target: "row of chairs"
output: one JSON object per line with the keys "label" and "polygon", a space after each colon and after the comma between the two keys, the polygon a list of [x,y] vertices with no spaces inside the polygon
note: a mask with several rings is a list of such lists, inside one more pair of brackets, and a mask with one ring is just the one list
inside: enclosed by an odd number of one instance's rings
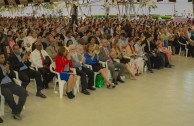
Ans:
{"label": "row of chairs", "polygon": [[[56,66],[54,61],[50,66],[50,71],[55,74],[57,75],[55,76],[58,76],[53,78],[54,86],[54,93],[58,93],[57,92],[56,88],[58,83],[59,88],[59,97],[62,98],[63,98],[63,92],[65,87],[67,83],[66,81],[62,80],[61,81],[60,75],[61,74],[55,71],[55,68]],[[179,55],[181,55],[182,51],[185,50],[185,54],[187,58],[188,52],[187,44],[184,44],[179,41],[180,47],[179,51]],[[0,116],[4,115],[4,107],[5,101],[4,97],[1,93],[1,89],[0,88],[1,103],[0,112]],[[78,79],[74,88],[73,92],[75,95],[80,92],[80,76],[78,76]],[[14,71],[16,75],[16,78],[14,79],[15,83],[21,86],[21,82],[19,78],[18,72],[16,71]],[[104,62],[100,61],[100,62],[104,68],[105,67],[108,71],[108,67],[107,62]],[[33,81],[35,88],[35,93],[37,90],[37,85],[35,79],[31,79],[31,81]],[[96,76],[101,73],[97,72],[95,72],[94,75],[94,88],[96,84],[95,85]],[[92,66],[87,64],[85,64],[86,67],[92,70]],[[75,68],[71,68],[72,72],[76,74],[76,72]],[[169,45],[168,50],[172,50],[170,46]],[[109,77],[111,76],[109,71]],[[117,59],[116,62],[119,62]],[[127,58],[129,58],[128,56]],[[142,71],[144,71],[143,69]]]}

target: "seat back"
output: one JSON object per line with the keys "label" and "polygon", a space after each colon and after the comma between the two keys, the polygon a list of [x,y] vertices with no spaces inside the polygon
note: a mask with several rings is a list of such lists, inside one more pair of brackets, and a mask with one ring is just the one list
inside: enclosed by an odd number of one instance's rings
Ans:
{"label": "seat back", "polygon": [[60,75],[59,73],[55,71],[56,66],[55,62],[52,62],[50,66],[50,71],[55,74],[57,75],[57,80],[61,80]]}
{"label": "seat back", "polygon": [[50,66],[50,71],[53,73],[57,72],[55,70],[56,66],[55,62],[52,62]]}

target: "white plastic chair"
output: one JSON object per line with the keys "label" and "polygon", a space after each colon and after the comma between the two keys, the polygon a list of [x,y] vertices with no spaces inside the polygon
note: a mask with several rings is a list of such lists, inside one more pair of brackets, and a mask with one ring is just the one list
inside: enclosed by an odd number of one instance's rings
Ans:
{"label": "white plastic chair", "polygon": [[[61,80],[60,75],[60,73],[56,72],[55,69],[56,65],[54,61],[50,66],[50,71],[58,76],[53,78],[55,78],[54,87],[54,94],[56,91],[56,86],[58,82],[59,88],[59,94],[60,98],[63,98],[63,92],[65,84],[66,84],[68,83],[64,80]],[[79,92],[79,81],[78,82],[77,80],[76,85],[74,88],[73,93],[76,95],[77,92]],[[72,69],[73,73],[74,72],[76,71]],[[79,78],[78,76],[78,80],[80,80]]]}
{"label": "white plastic chair", "polygon": [[108,77],[111,78],[110,70],[108,68],[108,63],[107,62],[99,61],[99,62],[102,66],[103,67],[107,69],[108,73]]}
{"label": "white plastic chair", "polygon": [[185,53],[187,54],[185,54],[187,58],[188,54],[188,51],[187,44],[182,43],[179,41],[178,41],[180,45],[179,54],[180,57],[182,50],[182,46],[186,47],[185,48]]}
{"label": "white plastic chair", "polygon": [[170,46],[168,46],[168,50],[172,52],[172,47]]}
{"label": "white plastic chair", "polygon": [[[96,77],[99,73],[100,75],[100,72],[94,72],[94,87],[93,85],[94,89],[96,85]],[[84,65],[84,66],[92,70],[93,70],[91,65],[85,64]]]}
{"label": "white plastic chair", "polygon": [[[21,86],[22,84],[22,82],[19,78],[18,72],[16,71],[14,71],[16,75],[16,79],[14,79],[15,83]],[[36,93],[37,91],[37,87],[36,80],[34,79],[29,79],[34,82],[35,90]]]}
{"label": "white plastic chair", "polygon": [[59,88],[59,97],[62,98],[63,98],[63,90],[64,86],[67,82],[63,80],[61,80],[60,75],[61,74],[55,71],[56,65],[54,61],[50,66],[50,71],[53,73],[57,75],[57,77],[55,77],[54,90],[55,93],[56,91],[56,87],[58,82]]}
{"label": "white plastic chair", "polygon": [[[108,78],[111,78],[110,70],[108,68],[108,63],[107,62],[99,61],[99,62],[102,66],[103,67],[107,69],[108,73]],[[94,87],[93,85],[94,89],[96,85],[96,77],[99,73],[100,75],[100,72],[94,72]],[[93,70],[91,65],[85,64],[83,65],[86,66],[86,67],[91,69],[92,70]]]}

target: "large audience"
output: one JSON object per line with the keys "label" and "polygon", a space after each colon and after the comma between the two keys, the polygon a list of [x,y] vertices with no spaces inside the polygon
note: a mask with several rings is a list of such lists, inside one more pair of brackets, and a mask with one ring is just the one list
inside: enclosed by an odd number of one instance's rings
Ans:
{"label": "large audience", "polygon": [[[11,108],[14,119],[20,120],[21,118],[20,114],[24,106],[28,93],[26,89],[31,79],[35,79],[36,85],[36,96],[45,99],[46,97],[41,90],[45,89],[49,89],[53,78],[59,78],[67,83],[66,94],[69,99],[73,99],[75,95],[73,91],[78,79],[80,79],[81,91],[84,95],[90,95],[92,91],[96,91],[95,84],[95,73],[101,74],[107,89],[115,89],[119,83],[123,83],[130,80],[135,80],[146,71],[152,74],[155,72],[153,69],[173,68],[172,61],[172,55],[179,53],[180,46],[183,50],[188,48],[188,56],[194,57],[194,38],[192,28],[192,24],[189,22],[179,23],[172,20],[163,20],[159,19],[153,20],[151,16],[143,16],[129,20],[125,18],[121,19],[115,18],[100,19],[92,17],[88,17],[84,19],[80,18],[78,24],[72,23],[70,19],[61,17],[57,18],[31,17],[0,18],[0,76],[1,92],[9,106]],[[55,63],[55,71],[59,73],[57,77],[50,69],[50,65]],[[18,104],[14,99],[13,94],[19,96]],[[21,80],[21,85],[16,84],[14,78]],[[76,72],[71,71],[73,67]]]}

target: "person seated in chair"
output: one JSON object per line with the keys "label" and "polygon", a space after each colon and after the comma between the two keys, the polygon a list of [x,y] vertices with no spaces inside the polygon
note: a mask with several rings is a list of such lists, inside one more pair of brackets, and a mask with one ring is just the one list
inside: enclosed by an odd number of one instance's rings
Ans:
{"label": "person seated in chair", "polygon": [[[9,106],[12,110],[12,114],[15,120],[21,120],[21,116],[20,115],[22,111],[24,105],[26,101],[28,94],[26,90],[20,86],[16,85],[13,79],[16,77],[14,71],[10,69],[9,64],[5,62],[5,57],[3,53],[0,53],[0,80],[1,92]],[[19,99],[17,103],[15,101],[13,95],[15,95],[19,96]]]}
{"label": "person seated in chair", "polygon": [[[104,62],[108,62],[108,67],[111,73],[113,79],[113,83],[115,84],[119,84],[116,82],[118,81],[122,83],[124,83],[124,82],[121,78],[121,76],[124,76],[125,69],[125,65],[121,63],[114,62],[113,59],[115,53],[110,50],[112,49],[108,48],[108,43],[107,39],[103,39],[101,40],[102,44],[102,47],[100,49],[99,56],[99,60]],[[117,78],[115,76],[115,68],[118,68],[119,70],[119,72]]]}
{"label": "person seated in chair", "polygon": [[50,37],[50,42],[49,40],[50,44],[51,45],[46,48],[46,51],[48,54],[52,59],[53,60],[54,60],[57,54],[58,47],[56,43],[56,39],[55,39],[52,37]]}
{"label": "person seated in chair", "polygon": [[[73,45],[71,45],[70,44],[69,49],[71,55],[71,59],[73,64],[73,68],[77,69],[76,70],[76,74],[81,77],[81,81],[82,91],[83,94],[90,95],[90,91],[89,93],[87,89],[95,90],[94,86],[93,88],[94,84],[94,72],[88,68],[83,65],[85,62],[85,58],[84,56],[77,53],[76,51],[76,47]],[[86,75],[87,75],[89,79],[87,83],[87,80]]]}
{"label": "person seated in chair", "polygon": [[56,57],[55,58],[55,62],[56,66],[55,71],[60,73],[60,76],[61,80],[65,80],[67,83],[67,89],[66,93],[68,98],[71,99],[72,99],[76,96],[72,93],[73,88],[76,83],[77,79],[77,77],[71,70],[70,72],[70,67],[72,67],[72,59],[71,61],[70,56],[71,54],[64,48],[66,47],[61,46],[58,51],[58,53]]}
{"label": "person seated in chair", "polygon": [[33,78],[36,80],[37,88],[36,96],[43,98],[47,98],[46,97],[41,91],[43,87],[43,83],[41,77],[41,73],[38,71],[30,69],[31,62],[29,61],[30,55],[29,57],[29,53],[22,54],[20,50],[19,45],[15,44],[13,47],[13,53],[10,57],[9,60],[11,65],[14,70],[18,72],[19,78],[22,82],[22,85],[21,85],[25,90],[27,86],[30,82],[30,79]]}
{"label": "person seated in chair", "polygon": [[148,66],[148,70],[150,73],[154,73],[152,69],[152,66],[154,65],[152,65],[154,61],[157,61],[157,55],[154,49],[155,49],[155,45],[152,43],[153,37],[151,34],[147,34],[145,39],[141,44],[144,48],[143,47],[145,54],[145,55],[149,60],[150,58],[150,62],[152,62],[147,64]]}
{"label": "person seated in chair", "polygon": [[50,68],[49,68],[52,61],[52,60],[46,51],[42,49],[42,44],[41,42],[37,42],[35,43],[36,49],[31,53],[30,57],[32,64],[32,66],[38,68],[38,70],[41,74],[43,78],[43,84],[45,89],[48,89],[49,88],[48,83],[53,79],[54,75],[50,70]]}
{"label": "person seated in chair", "polygon": [[99,62],[98,58],[99,50],[96,49],[95,51],[94,46],[92,43],[89,43],[86,47],[86,53],[84,55],[86,59],[85,63],[91,65],[94,72],[99,72],[101,74],[105,81],[105,83],[109,89],[111,88],[115,88],[115,85],[109,80],[108,73],[107,69],[101,66],[101,64]]}

